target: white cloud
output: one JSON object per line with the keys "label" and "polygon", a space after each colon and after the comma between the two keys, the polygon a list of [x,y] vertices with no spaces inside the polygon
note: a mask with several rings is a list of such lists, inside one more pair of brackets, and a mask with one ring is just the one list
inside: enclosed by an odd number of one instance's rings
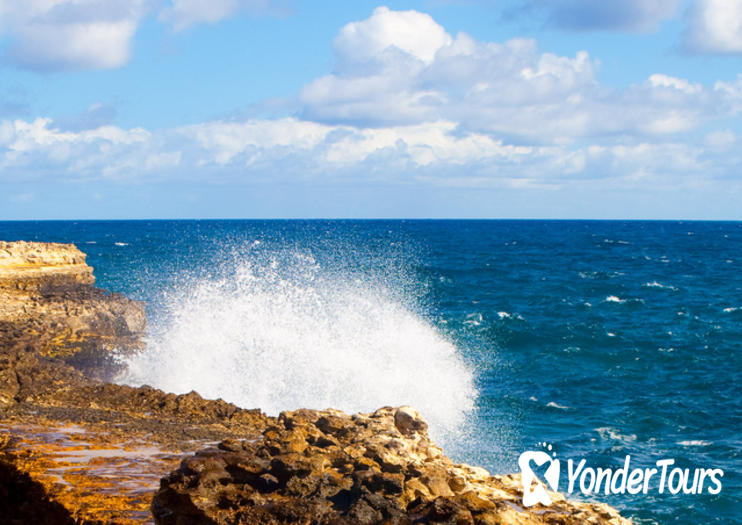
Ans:
{"label": "white cloud", "polygon": [[736,145],[738,139],[735,133],[729,130],[717,130],[719,131],[714,131],[707,134],[704,141],[707,147],[712,150],[723,151],[729,150]]}
{"label": "white cloud", "polygon": [[427,64],[433,61],[438,50],[451,43],[451,38],[441,26],[436,23],[430,15],[414,11],[392,11],[383,6],[375,9],[371,17],[363,21],[349,23],[341,29],[333,44],[338,57],[353,62],[373,61],[384,57],[385,52],[396,49],[402,51]]}
{"label": "white cloud", "polygon": [[117,68],[129,61],[131,50],[131,41],[140,20],[147,10],[147,0],[124,0],[113,2],[102,0],[4,0],[0,7],[0,32],[9,35],[9,42],[5,51],[6,58],[21,67],[37,70],[92,70]]}
{"label": "white cloud", "polygon": [[76,132],[62,131],[48,119],[0,121],[0,180],[19,182],[30,179],[104,180],[133,181],[140,180],[271,181],[303,182],[340,180],[372,181],[458,187],[565,188],[602,180],[608,186],[627,187],[646,184],[652,187],[677,187],[707,180],[736,176],[739,155],[729,153],[737,139],[733,134],[709,136],[703,146],[674,141],[660,142],[635,141],[585,145],[520,146],[505,143],[485,133],[462,132],[455,123],[444,121],[421,125],[368,128],[312,123],[291,117],[277,120],[217,121],[151,132],[138,128],[127,130],[112,126]]}
{"label": "white cloud", "polygon": [[194,25],[201,23],[214,23],[229,17],[243,10],[258,12],[270,11],[272,2],[268,0],[172,0],[171,4],[160,11],[159,19],[171,23],[176,31],[180,31]]}
{"label": "white cloud", "polygon": [[688,26],[685,36],[685,45],[689,50],[704,53],[742,53],[742,3],[738,0],[696,0],[689,11]]}
{"label": "white cloud", "polygon": [[652,75],[643,83],[619,90],[600,85],[596,78],[597,63],[583,50],[569,57],[539,51],[535,40],[513,39],[503,43],[481,42],[463,33],[452,37],[430,17],[413,11],[397,12],[380,7],[366,20],[346,25],[334,42],[336,65],[333,72],[306,85],[300,93],[303,118],[323,123],[373,127],[414,125],[442,121],[455,122],[465,130],[489,134],[506,141],[546,143],[561,143],[592,137],[624,135],[662,135],[688,131],[703,122],[734,108],[701,85],[659,73]]}
{"label": "white cloud", "polygon": [[[36,178],[140,180],[148,179],[221,181],[246,180],[398,182],[460,187],[566,188],[603,180],[607,187],[673,187],[738,176],[739,138],[731,131],[713,131],[715,118],[729,128],[728,119],[742,111],[742,75],[734,81],[717,83],[713,88],[659,72],[621,91],[601,85],[596,78],[597,63],[583,50],[570,57],[541,52],[533,39],[513,39],[503,43],[481,42],[463,33],[452,37],[428,15],[378,8],[369,19],[344,26],[334,43],[337,60],[334,71],[305,86],[299,97],[303,107],[300,117],[209,122],[161,130],[125,129],[109,125],[113,109],[99,104],[91,106],[76,126],[44,119],[0,121],[0,181]],[[704,140],[685,134],[708,124]]]}
{"label": "white cloud", "polygon": [[649,77],[649,82],[652,87],[665,87],[678,90],[688,94],[696,94],[702,92],[703,88],[699,83],[691,83],[687,80],[662,74],[654,74]]}

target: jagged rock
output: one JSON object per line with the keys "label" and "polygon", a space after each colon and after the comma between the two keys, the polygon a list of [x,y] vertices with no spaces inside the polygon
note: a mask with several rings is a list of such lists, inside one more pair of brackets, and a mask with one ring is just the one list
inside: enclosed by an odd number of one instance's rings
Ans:
{"label": "jagged rock", "polygon": [[441,523],[470,524],[621,524],[630,523],[607,505],[569,502],[556,493],[551,507],[521,508],[522,492],[519,478],[515,476],[493,476],[483,469],[454,463],[428,438],[426,422],[410,407],[393,408],[385,407],[373,413],[349,416],[337,410],[284,412],[263,433],[260,440],[224,441],[217,447],[201,451],[183,461],[180,468],[164,478],[152,504],[152,510],[158,525],[311,523],[316,524]]}

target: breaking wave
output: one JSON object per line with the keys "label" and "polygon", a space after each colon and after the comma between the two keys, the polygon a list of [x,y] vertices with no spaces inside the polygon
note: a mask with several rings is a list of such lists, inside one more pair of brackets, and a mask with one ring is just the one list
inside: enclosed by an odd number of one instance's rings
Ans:
{"label": "breaking wave", "polygon": [[291,252],[267,257],[242,256],[233,268],[220,277],[190,279],[165,298],[164,313],[151,326],[146,352],[126,358],[127,371],[118,381],[128,384],[147,384],[179,394],[194,390],[209,398],[219,397],[246,408],[258,407],[269,414],[300,408],[338,408],[347,412],[372,411],[384,405],[413,405],[429,421],[432,435],[441,440],[459,428],[474,405],[476,394],[472,373],[453,344],[406,301],[387,287],[381,278],[328,269],[306,253]]}

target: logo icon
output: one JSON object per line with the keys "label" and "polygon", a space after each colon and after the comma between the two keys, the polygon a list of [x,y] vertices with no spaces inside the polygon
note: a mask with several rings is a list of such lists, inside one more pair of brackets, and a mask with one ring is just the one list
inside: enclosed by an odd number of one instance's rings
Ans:
{"label": "logo icon", "polygon": [[[541,467],[548,463],[549,465],[544,473],[544,477],[549,486],[553,491],[557,491],[559,482],[560,472],[560,462],[556,457],[556,453],[552,451],[552,445],[545,443],[539,443],[540,446],[551,452],[551,456],[545,450],[532,450],[523,452],[518,459],[518,464],[522,474],[523,494],[523,503],[524,507],[530,507],[538,503],[548,506],[553,502],[546,491],[545,486],[532,470],[530,463],[533,462],[537,467]],[[535,480],[536,486],[532,487]]]}

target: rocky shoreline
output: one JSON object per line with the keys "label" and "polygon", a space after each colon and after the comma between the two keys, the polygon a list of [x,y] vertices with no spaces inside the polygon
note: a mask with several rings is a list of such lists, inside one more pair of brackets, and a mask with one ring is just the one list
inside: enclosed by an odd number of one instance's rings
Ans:
{"label": "rocky shoreline", "polygon": [[454,463],[428,438],[426,421],[411,407],[384,407],[371,414],[348,415],[336,410],[297,410],[272,417],[219,400],[205,400],[195,392],[178,396],[149,387],[136,388],[109,383],[116,370],[110,351],[139,351],[147,323],[141,303],[95,288],[92,268],[85,263],[85,255],[72,245],[0,242],[0,516],[9,524],[107,524],[156,523],[161,525],[311,523],[323,524],[430,523],[527,524],[630,523],[610,506],[569,501],[555,493],[552,506],[523,509],[519,475],[493,476],[483,469]]}

